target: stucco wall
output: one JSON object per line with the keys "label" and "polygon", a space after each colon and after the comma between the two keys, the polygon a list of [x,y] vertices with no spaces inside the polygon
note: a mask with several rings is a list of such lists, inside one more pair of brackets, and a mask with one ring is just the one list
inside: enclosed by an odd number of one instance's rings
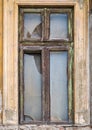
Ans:
{"label": "stucco wall", "polygon": [[[88,46],[87,42],[88,38],[87,28],[88,22],[87,17],[88,19],[88,5],[87,0],[84,0],[81,5],[81,3],[76,4],[77,9],[78,7],[78,13],[76,10],[75,16],[79,18],[75,18],[75,28],[76,30],[74,34],[76,34],[75,49],[75,61],[76,65],[75,72],[76,73],[75,80],[76,80],[74,86],[75,84],[75,118],[76,126],[66,125],[68,126],[52,125],[38,125],[40,126],[34,125],[25,125],[19,126],[21,125],[16,126],[13,124],[18,124],[18,98],[17,91],[18,93],[17,82],[17,73],[15,73],[17,70],[16,64],[17,60],[16,61],[17,50],[15,50],[17,47],[17,41],[15,37],[18,33],[16,27],[17,27],[15,21],[17,22],[16,12],[14,12],[16,7],[14,1],[21,3],[19,4],[25,3],[24,4],[28,1],[29,4],[31,2],[28,0],[0,0],[0,50],[0,124],[1,122],[0,130],[91,130],[90,123],[90,117],[89,112],[90,114],[88,89],[89,91],[88,84],[88,66],[89,66],[87,57],[88,53]],[[64,0],[66,1],[64,2],[68,1],[71,6],[71,2],[75,2],[79,0]],[[4,78],[3,76],[3,69],[2,60],[3,59],[4,59]],[[37,0],[37,5],[39,2],[39,6],[42,0],[39,1]],[[14,52],[12,56],[11,58],[10,56],[11,52]],[[54,0],[53,4],[56,5],[56,0]],[[2,45],[5,53],[2,52]],[[2,98],[2,88],[3,90],[3,101]],[[49,3],[50,1],[45,0],[46,3]],[[2,76],[4,79],[4,81],[2,84]],[[2,34],[4,34],[4,38],[3,40]],[[2,16],[2,14],[4,17],[4,22]],[[9,62],[8,67],[7,66],[7,62]],[[9,114],[7,116],[7,112],[8,110]],[[4,111],[3,117],[2,119],[2,114]],[[85,5],[84,1],[87,1]],[[92,47],[91,45],[90,50],[90,52]],[[2,13],[2,8],[4,12]],[[7,124],[11,124],[12,125],[7,125]],[[34,3],[32,0],[30,1]],[[62,4],[62,0],[58,0],[61,1]],[[3,57],[3,53],[4,54],[4,58]],[[77,57],[79,54],[79,58]],[[10,62],[10,58],[12,59]],[[2,29],[3,26],[3,31]],[[11,66],[12,63],[12,68]]]}
{"label": "stucco wall", "polygon": [[0,130],[91,130],[92,128],[84,126],[78,127],[67,127],[69,126],[65,127],[59,126],[54,126],[50,125],[50,126],[45,125],[41,126],[37,126],[33,125],[35,126],[31,125],[33,126],[25,125],[27,126],[2,126],[1,125]]}

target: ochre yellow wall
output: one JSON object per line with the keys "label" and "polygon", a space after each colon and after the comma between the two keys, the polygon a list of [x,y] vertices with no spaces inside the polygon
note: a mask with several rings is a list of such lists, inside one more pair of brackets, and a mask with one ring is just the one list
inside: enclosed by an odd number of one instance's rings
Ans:
{"label": "ochre yellow wall", "polygon": [[2,90],[3,86],[2,88],[3,84],[3,29],[2,31],[3,25],[3,13],[2,15],[3,11],[3,0],[0,0],[0,103],[1,101],[0,106],[0,123],[2,123],[2,119],[1,121],[2,117]]}

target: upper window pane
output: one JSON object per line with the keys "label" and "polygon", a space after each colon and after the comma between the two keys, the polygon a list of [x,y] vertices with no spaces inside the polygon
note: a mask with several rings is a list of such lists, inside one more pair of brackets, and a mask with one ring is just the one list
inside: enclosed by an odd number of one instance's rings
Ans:
{"label": "upper window pane", "polygon": [[24,16],[24,39],[30,40],[37,39],[41,39],[42,35],[42,27],[41,14],[39,13],[25,13]]}
{"label": "upper window pane", "polygon": [[67,14],[64,14],[54,13],[50,15],[50,40],[53,39],[60,39],[67,40],[68,36],[68,18]]}

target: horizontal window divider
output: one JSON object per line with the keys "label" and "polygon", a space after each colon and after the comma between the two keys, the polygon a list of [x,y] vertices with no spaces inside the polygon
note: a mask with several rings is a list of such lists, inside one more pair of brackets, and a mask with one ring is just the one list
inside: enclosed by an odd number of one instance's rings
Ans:
{"label": "horizontal window divider", "polygon": [[[61,41],[63,42],[59,41],[41,41],[43,42],[37,41],[24,41],[20,42],[19,46],[23,46],[22,45],[26,46],[27,45],[34,46],[41,45],[39,46],[47,45],[45,46],[49,45],[47,46],[56,45],[66,45],[66,46],[71,44],[73,41],[72,41],[67,42],[69,41],[65,42]],[[56,42],[57,42],[57,43],[56,44]]]}
{"label": "horizontal window divider", "polygon": [[20,8],[20,14],[21,12],[24,13],[32,13],[30,12],[35,13],[40,13],[45,10],[41,8],[33,9],[35,8],[24,8],[20,7],[19,10]]}
{"label": "horizontal window divider", "polygon": [[72,13],[73,8],[67,9],[69,8],[48,8],[49,12],[52,13]]}
{"label": "horizontal window divider", "polygon": [[45,39],[47,40],[43,39],[36,39],[32,40],[31,38],[31,40],[25,39],[23,41],[23,39],[18,42],[23,43],[27,43],[28,42],[29,43],[34,42],[32,43],[42,42],[40,43],[45,42],[55,42],[66,43],[73,42],[73,40],[71,39]]}
{"label": "horizontal window divider", "polygon": [[47,49],[50,51],[67,51],[71,49],[71,47],[69,46],[21,46],[20,49],[21,51],[22,49],[23,53],[36,53],[37,52],[38,53],[42,51],[42,50],[46,48]]}

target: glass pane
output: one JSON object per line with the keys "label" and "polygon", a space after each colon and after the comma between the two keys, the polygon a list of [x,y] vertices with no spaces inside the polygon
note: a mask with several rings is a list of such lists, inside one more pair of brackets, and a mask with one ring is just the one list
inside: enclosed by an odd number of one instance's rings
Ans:
{"label": "glass pane", "polygon": [[28,40],[32,39],[30,40],[35,39],[40,39],[42,34],[42,25],[41,18],[41,14],[29,13],[25,13],[24,16],[24,39],[30,39]]}
{"label": "glass pane", "polygon": [[68,56],[67,51],[64,51],[60,52],[50,52],[50,94],[51,106],[50,110],[51,108],[51,121],[67,121],[68,119],[68,95],[67,80],[68,76],[67,78],[67,58]]}
{"label": "glass pane", "polygon": [[51,14],[50,17],[50,39],[66,39],[67,40],[68,26],[68,21],[67,14],[58,14],[54,13],[56,14]]}
{"label": "glass pane", "polygon": [[39,54],[24,54],[24,111],[25,119],[27,120],[31,119],[32,120],[41,120],[41,88],[42,80],[41,82],[42,77],[41,70],[41,55]]}

